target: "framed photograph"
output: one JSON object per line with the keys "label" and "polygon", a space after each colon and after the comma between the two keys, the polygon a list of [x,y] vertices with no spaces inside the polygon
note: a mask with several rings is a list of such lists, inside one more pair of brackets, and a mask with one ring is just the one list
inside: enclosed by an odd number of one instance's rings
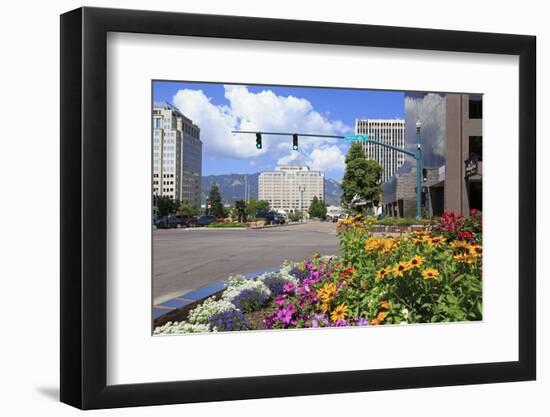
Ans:
{"label": "framed photograph", "polygon": [[536,376],[536,239],[535,36],[224,16],[93,8],[84,7],[61,15],[61,402],[88,409],[534,380]]}

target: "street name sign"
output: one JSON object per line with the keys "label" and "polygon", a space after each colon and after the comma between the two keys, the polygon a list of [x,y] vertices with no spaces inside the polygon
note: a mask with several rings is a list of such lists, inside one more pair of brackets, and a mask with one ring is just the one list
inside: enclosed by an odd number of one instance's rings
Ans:
{"label": "street name sign", "polygon": [[348,135],[344,136],[344,139],[348,141],[367,141],[369,140],[369,136],[367,135]]}

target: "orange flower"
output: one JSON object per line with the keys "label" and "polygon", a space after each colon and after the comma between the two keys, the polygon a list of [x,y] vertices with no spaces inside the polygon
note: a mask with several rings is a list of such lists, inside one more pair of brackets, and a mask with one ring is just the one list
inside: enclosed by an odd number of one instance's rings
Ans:
{"label": "orange flower", "polygon": [[389,309],[389,305],[388,301],[382,300],[384,301],[380,301],[379,304],[380,307],[385,309]]}
{"label": "orange flower", "polygon": [[391,273],[391,268],[389,267],[384,267],[378,271],[375,279],[376,281],[380,281],[385,278],[385,277]]}
{"label": "orange flower", "polygon": [[381,322],[382,321],[387,317],[389,313],[386,311],[381,311],[383,312],[379,312],[376,318],[378,320]]}

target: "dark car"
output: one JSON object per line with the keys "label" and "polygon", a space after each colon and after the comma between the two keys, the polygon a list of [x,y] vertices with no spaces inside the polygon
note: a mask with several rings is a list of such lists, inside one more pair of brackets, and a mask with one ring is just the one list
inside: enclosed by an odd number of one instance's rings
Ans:
{"label": "dark car", "polygon": [[196,217],[189,215],[176,215],[175,217],[179,220],[181,224],[180,227],[196,227],[197,225],[197,221]]}
{"label": "dark car", "polygon": [[197,225],[200,226],[207,226],[212,223],[216,221],[216,219],[214,216],[208,215],[202,215],[204,216],[199,216],[197,219]]}
{"label": "dark car", "polygon": [[270,225],[273,224],[283,224],[285,220],[283,216],[278,213],[272,212],[260,212],[256,213],[255,218],[262,219],[264,219],[266,224]]}
{"label": "dark car", "polygon": [[157,222],[156,227],[159,229],[166,229],[182,227],[182,223],[183,224],[181,220],[174,216],[165,216],[167,217],[163,217]]}

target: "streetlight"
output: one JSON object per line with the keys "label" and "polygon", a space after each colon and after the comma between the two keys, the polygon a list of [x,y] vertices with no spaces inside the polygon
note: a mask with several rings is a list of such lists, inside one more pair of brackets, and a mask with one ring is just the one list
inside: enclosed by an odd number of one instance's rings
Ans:
{"label": "streetlight", "polygon": [[305,190],[305,186],[304,185],[300,185],[298,186],[298,190],[300,193],[300,206],[301,218],[301,222],[304,222],[303,203],[303,194]]}

